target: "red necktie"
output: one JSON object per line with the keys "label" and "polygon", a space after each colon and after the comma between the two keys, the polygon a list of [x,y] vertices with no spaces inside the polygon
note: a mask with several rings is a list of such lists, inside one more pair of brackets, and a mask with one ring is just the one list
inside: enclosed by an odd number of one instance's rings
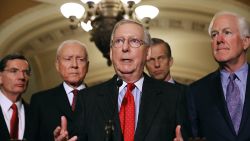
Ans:
{"label": "red necktie", "polygon": [[13,111],[12,116],[10,122],[10,135],[11,139],[18,139],[18,126],[19,122],[18,115],[18,110],[16,104],[12,104],[11,108],[12,108]]}
{"label": "red necktie", "polygon": [[134,98],[132,94],[132,91],[135,87],[136,86],[132,83],[128,83],[127,86],[127,90],[121,104],[119,116],[120,116],[120,122],[124,138],[124,141],[132,141],[134,140],[135,122],[135,105]]}
{"label": "red necktie", "polygon": [[75,89],[72,91],[73,95],[72,108],[71,106],[73,112],[75,109],[77,97],[78,91],[79,90]]}

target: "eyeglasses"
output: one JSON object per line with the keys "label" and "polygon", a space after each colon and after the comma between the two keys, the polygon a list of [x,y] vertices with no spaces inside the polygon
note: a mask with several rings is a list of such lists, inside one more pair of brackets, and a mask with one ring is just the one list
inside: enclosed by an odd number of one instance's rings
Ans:
{"label": "eyeglasses", "polygon": [[[130,47],[137,48],[143,45],[144,45],[144,41],[139,39],[134,38],[130,38],[128,39],[127,40]],[[121,48],[124,44],[126,40],[127,39],[122,38],[117,38],[113,40],[112,43],[112,47],[119,48]]]}
{"label": "eyeglasses", "polygon": [[30,76],[31,75],[31,71],[29,70],[20,70],[16,68],[11,68],[9,69],[5,69],[4,71],[8,72],[14,75],[16,75],[20,72],[24,74],[26,76]]}

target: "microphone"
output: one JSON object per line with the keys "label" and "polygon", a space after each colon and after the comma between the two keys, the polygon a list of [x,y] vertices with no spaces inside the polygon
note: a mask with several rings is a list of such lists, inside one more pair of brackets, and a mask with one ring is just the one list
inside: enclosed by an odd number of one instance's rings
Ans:
{"label": "microphone", "polygon": [[[104,127],[105,131],[105,140],[103,141],[113,141],[113,136],[114,126],[113,119],[110,119],[111,120],[106,121],[105,124],[105,129]],[[120,79],[119,78],[116,82],[117,89],[116,90],[117,95],[115,95],[114,106],[114,110],[112,116],[112,118],[114,118],[115,113],[117,104],[117,98],[119,94],[119,87],[121,87],[123,83],[124,82]]]}
{"label": "microphone", "polygon": [[118,89],[117,89],[119,92],[119,87],[122,86],[123,82],[121,79],[118,79],[116,83]]}

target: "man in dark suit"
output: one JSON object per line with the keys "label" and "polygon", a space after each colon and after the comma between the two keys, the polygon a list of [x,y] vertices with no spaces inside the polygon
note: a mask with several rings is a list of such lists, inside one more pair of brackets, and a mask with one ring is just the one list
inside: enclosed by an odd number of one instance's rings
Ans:
{"label": "man in dark suit", "polygon": [[63,80],[63,83],[51,89],[43,91],[37,93],[32,96],[30,106],[31,104],[31,112],[32,116],[31,121],[31,129],[29,141],[50,141],[54,140],[53,131],[56,127],[60,125],[61,116],[65,116],[68,121],[68,129],[70,136],[74,128],[73,121],[74,113],[74,109],[72,109],[74,106],[74,95],[73,90],[82,90],[87,86],[82,83],[87,73],[89,64],[87,51],[85,45],[79,41],[75,40],[66,40],[58,47],[56,57],[56,68]]}
{"label": "man in dark suit", "polygon": [[[183,120],[184,105],[182,105],[182,95],[179,89],[168,83],[150,78],[143,71],[144,65],[145,65],[148,52],[148,48],[150,45],[150,36],[147,30],[139,23],[129,20],[123,20],[118,22],[114,28],[111,38],[110,58],[111,58],[116,74],[112,79],[108,81],[83,91],[84,95],[81,95],[82,107],[84,109],[78,121],[79,127],[81,131],[78,137],[79,140],[96,141],[108,140],[119,141],[147,141],[159,140],[172,141],[175,137],[175,129],[178,124],[182,124]],[[68,137],[64,135],[66,122],[62,121],[62,130],[55,131],[55,135],[62,133],[55,139],[58,141]],[[73,138],[69,140],[74,140],[77,138]],[[132,114],[127,115],[129,112]]]}
{"label": "man in dark suit", "polygon": [[170,72],[170,68],[172,67],[174,61],[172,55],[171,49],[169,44],[163,40],[158,38],[152,38],[151,41],[152,42],[149,49],[150,49],[150,56],[146,63],[146,68],[148,71],[151,77],[152,77],[156,79],[171,83],[175,84],[180,87],[183,88],[186,86],[178,82],[173,79]]}
{"label": "man in dark suit", "polygon": [[23,55],[17,54],[9,54],[1,59],[0,64],[0,141],[7,141],[11,139],[20,140],[24,140],[27,138],[27,134],[29,129],[29,108],[27,104],[22,100],[21,95],[25,92],[27,88],[31,70],[30,66],[27,59]]}
{"label": "man in dark suit", "polygon": [[247,50],[250,44],[250,30],[247,21],[242,17],[235,13],[229,12],[218,12],[213,18],[209,27],[209,34],[211,37],[211,43],[213,55],[220,68],[190,85],[190,104],[193,129],[193,135],[196,137],[202,137],[209,141],[250,141],[250,119],[249,121],[250,113],[250,80],[249,78],[250,74],[249,65],[247,62]]}

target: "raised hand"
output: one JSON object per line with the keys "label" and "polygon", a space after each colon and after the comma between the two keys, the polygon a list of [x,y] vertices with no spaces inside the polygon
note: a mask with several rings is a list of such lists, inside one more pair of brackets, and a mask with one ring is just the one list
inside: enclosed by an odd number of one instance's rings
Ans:
{"label": "raised hand", "polygon": [[178,124],[175,131],[176,135],[176,136],[173,141],[184,141],[181,133],[181,126],[179,125]]}
{"label": "raised hand", "polygon": [[68,140],[69,137],[67,129],[67,120],[63,115],[61,118],[61,126],[59,126],[55,129],[53,133],[54,135],[54,140],[57,141],[75,141],[77,140],[77,136],[75,136]]}

